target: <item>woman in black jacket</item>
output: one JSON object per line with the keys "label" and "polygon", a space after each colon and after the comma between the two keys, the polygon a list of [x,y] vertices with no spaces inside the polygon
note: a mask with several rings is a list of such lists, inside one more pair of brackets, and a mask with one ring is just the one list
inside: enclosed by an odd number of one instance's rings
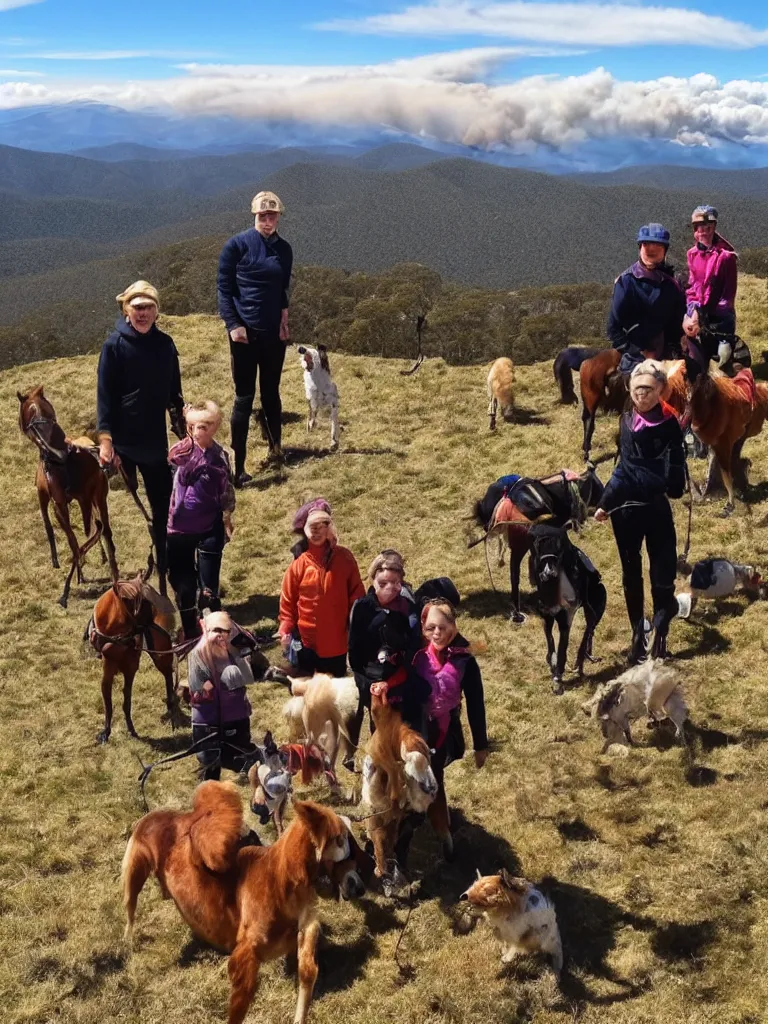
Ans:
{"label": "woman in black jacket", "polygon": [[231,443],[235,457],[235,487],[241,487],[252,478],[245,471],[247,438],[258,373],[262,416],[262,426],[269,443],[268,463],[282,461],[280,383],[285,355],[285,346],[290,340],[288,325],[288,289],[292,271],[293,255],[291,247],[276,231],[284,206],[273,192],[260,192],[253,198],[251,210],[255,217],[255,226],[231,238],[222,249],[219,262],[217,284],[219,313],[228,331],[235,396],[231,419]]}
{"label": "woman in black jacket", "polygon": [[97,391],[97,413],[101,464],[121,466],[135,488],[137,468],[141,473],[151,511],[157,563],[163,594],[165,589],[167,523],[172,486],[172,477],[168,459],[166,412],[170,413],[172,429],[180,440],[184,435],[184,417],[178,353],[171,337],[157,328],[159,296],[157,290],[146,281],[137,281],[116,298],[123,311],[116,323],[115,331],[105,341],[99,357]]}
{"label": "woman in black jacket", "polygon": [[632,642],[629,654],[630,665],[645,660],[648,640],[644,624],[644,596],[641,550],[645,540],[650,566],[654,637],[652,657],[667,657],[667,636],[670,622],[678,610],[674,590],[677,556],[675,527],[669,497],[680,498],[684,492],[686,480],[685,450],[682,431],[674,412],[661,398],[667,379],[664,370],[650,359],[635,366],[629,384],[632,408],[622,416],[620,431],[620,460],[606,487],[594,519],[604,523],[610,514],[622,566],[624,593],[632,631]]}
{"label": "woman in black jacket", "polygon": [[[372,685],[380,692],[386,691],[386,700],[401,711],[405,721],[418,730],[422,729],[422,709],[429,696],[429,688],[416,679],[410,669],[412,659],[421,646],[419,607],[404,581],[405,568],[402,556],[394,549],[387,549],[375,557],[368,574],[372,584],[366,595],[355,602],[350,617],[348,655],[360,696],[357,714],[349,729],[351,739],[357,744],[366,707],[370,715]],[[371,720],[371,733],[375,729]]]}

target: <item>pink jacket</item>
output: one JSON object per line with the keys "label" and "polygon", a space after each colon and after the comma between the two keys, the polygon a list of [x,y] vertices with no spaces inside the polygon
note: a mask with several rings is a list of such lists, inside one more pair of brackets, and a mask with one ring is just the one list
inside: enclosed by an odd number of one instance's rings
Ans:
{"label": "pink jacket", "polygon": [[719,235],[715,234],[713,244],[709,249],[700,249],[696,244],[687,251],[689,282],[686,292],[688,316],[696,309],[704,306],[714,317],[733,313],[737,288],[737,256],[731,244]]}

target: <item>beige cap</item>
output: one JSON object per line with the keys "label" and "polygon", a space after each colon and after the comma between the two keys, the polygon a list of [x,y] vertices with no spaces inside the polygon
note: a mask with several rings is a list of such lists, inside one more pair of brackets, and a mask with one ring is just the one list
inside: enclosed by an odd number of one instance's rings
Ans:
{"label": "beige cap", "polygon": [[284,213],[284,206],[282,202],[274,192],[268,191],[260,191],[253,199],[251,205],[251,211],[254,215],[260,212],[275,212],[280,214]]}
{"label": "beige cap", "polygon": [[213,629],[232,631],[234,625],[229,615],[226,611],[219,611],[217,612],[211,612],[204,617],[204,626],[206,634],[210,633]]}
{"label": "beige cap", "polygon": [[115,298],[121,307],[141,305],[150,302],[159,307],[159,294],[156,288],[148,282],[144,280],[139,280],[132,284]]}

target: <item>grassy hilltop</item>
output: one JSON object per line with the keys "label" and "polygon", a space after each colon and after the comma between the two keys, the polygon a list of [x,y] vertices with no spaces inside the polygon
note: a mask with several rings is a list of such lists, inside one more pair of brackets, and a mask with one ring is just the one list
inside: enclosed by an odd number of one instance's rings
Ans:
{"label": "grassy hilltop", "polygon": [[[459,1024],[684,1022],[688,1024],[759,1024],[768,1000],[764,963],[768,955],[766,606],[736,597],[704,610],[694,623],[675,622],[670,639],[699,738],[689,755],[636,729],[639,745],[625,761],[603,758],[598,728],[579,710],[594,681],[617,674],[629,635],[611,529],[590,523],[579,541],[603,573],[610,597],[586,684],[559,698],[551,697],[540,622],[513,627],[506,622],[506,571],[491,567],[501,598],[491,589],[482,548],[465,551],[462,518],[471,500],[502,472],[537,474],[579,464],[581,430],[577,409],[557,407],[549,363],[519,370],[520,423],[487,433],[485,370],[428,360],[413,378],[398,375],[406,363],[351,356],[333,358],[344,426],[340,453],[328,454],[326,425],[306,440],[301,373],[291,350],[284,379],[287,445],[297,450],[285,483],[260,484],[238,496],[235,537],[224,557],[225,602],[239,621],[262,632],[274,628],[280,578],[287,563],[291,513],[302,500],[321,492],[334,504],[341,541],[353,549],[363,569],[382,546],[395,545],[405,553],[411,580],[447,573],[463,594],[462,632],[489,645],[482,659],[493,754],[480,773],[468,757],[447,771],[447,790],[458,820],[456,864],[444,866],[428,826],[416,838],[412,864],[425,874],[398,957],[412,969],[401,975],[392,955],[407,908],[373,895],[362,906],[323,904],[320,976],[312,1019],[317,1024]],[[184,740],[161,723],[163,680],[145,661],[134,686],[134,717],[141,740],[128,740],[118,709],[109,746],[94,745],[101,718],[99,662],[83,654],[80,639],[103,580],[75,589],[67,612],[56,604],[64,572],[51,569],[33,486],[35,451],[18,432],[16,391],[43,381],[66,431],[75,436],[94,422],[96,356],[86,356],[10,369],[0,374],[0,412],[5,437],[0,744],[0,1004],[6,1024],[111,1021],[194,1024],[224,1019],[228,987],[225,958],[189,943],[188,929],[152,882],[141,896],[134,952],[125,949],[118,875],[127,835],[142,811],[136,780],[140,765],[177,748]],[[502,972],[498,944],[483,926],[464,937],[453,932],[454,901],[479,869],[488,873],[502,865],[547,884],[556,901],[568,972],[561,990],[528,960]],[[768,568],[764,521],[768,454],[765,435],[747,443],[756,500],[722,521],[719,501],[694,510],[692,557],[721,553]],[[220,326],[212,316],[162,320],[178,342],[187,399],[214,397],[229,409],[231,386]],[[115,490],[110,505],[121,569],[128,574],[146,560],[146,530],[126,491]],[[290,1022],[295,998],[293,983],[279,962],[266,968],[248,1021]],[[195,782],[194,763],[190,759],[152,776],[148,788],[149,805],[187,806]],[[768,340],[765,281],[742,283],[741,327],[757,358]],[[283,688],[259,683],[252,692],[254,736],[270,726],[281,737]],[[613,424],[598,423],[596,452],[610,450]],[[675,511],[681,545],[687,512],[679,501]],[[104,574],[93,555],[85,571],[91,580]]]}

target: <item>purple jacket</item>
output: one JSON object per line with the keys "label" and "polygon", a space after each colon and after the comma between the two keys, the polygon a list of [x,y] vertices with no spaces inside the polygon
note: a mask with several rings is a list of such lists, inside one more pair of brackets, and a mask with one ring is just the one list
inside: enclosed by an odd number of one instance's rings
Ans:
{"label": "purple jacket", "polygon": [[235,498],[231,478],[229,459],[224,449],[215,442],[207,449],[201,449],[188,437],[173,446],[169,454],[169,463],[176,469],[168,521],[168,533],[201,534],[210,531],[224,512],[234,510]]}
{"label": "purple jacket", "polygon": [[686,292],[688,316],[699,308],[703,308],[712,316],[716,318],[733,313],[737,288],[737,256],[731,244],[719,235],[715,234],[712,247],[700,248],[697,244],[688,250],[687,257],[689,273],[689,281]]}
{"label": "purple jacket", "polygon": [[[188,682],[191,698],[192,724],[211,726],[250,718],[251,710],[245,687],[253,683],[253,676],[248,662],[235,654],[230,654],[229,662],[222,670],[219,679],[210,669],[197,647],[188,654]],[[208,679],[212,682],[214,689],[206,694],[202,687]]]}

